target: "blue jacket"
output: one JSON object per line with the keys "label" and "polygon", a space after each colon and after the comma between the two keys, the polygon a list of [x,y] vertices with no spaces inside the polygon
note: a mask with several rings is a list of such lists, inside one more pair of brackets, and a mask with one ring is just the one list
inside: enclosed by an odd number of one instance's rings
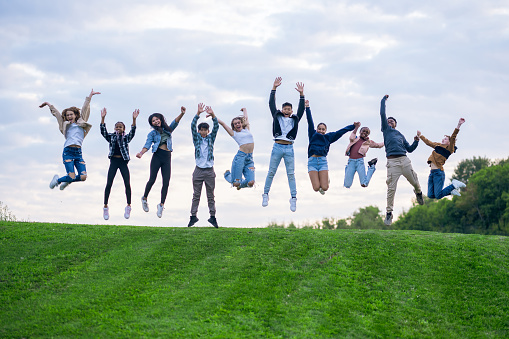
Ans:
{"label": "blue jacket", "polygon": [[202,140],[207,139],[208,149],[207,161],[211,161],[214,160],[213,152],[214,148],[214,144],[217,134],[219,127],[217,116],[212,118],[213,123],[213,127],[211,132],[204,138],[203,138],[197,130],[197,121],[199,117],[196,114],[191,123],[191,127],[193,139],[193,143],[195,148],[195,160],[201,156],[201,143],[204,141]]}
{"label": "blue jacket", "polygon": [[400,156],[404,155],[408,152],[413,152],[418,145],[419,140],[414,140],[414,142],[410,145],[406,140],[404,136],[397,130],[388,125],[387,120],[385,109],[385,102],[386,100],[384,96],[381,102],[380,114],[381,118],[381,130],[383,134],[386,156],[400,155]]}
{"label": "blue jacket", "polygon": [[[147,135],[147,139],[145,144],[143,148],[150,149],[151,144],[152,146],[152,151],[154,154],[157,150],[159,146],[161,140],[161,136],[159,132],[157,130],[153,130]],[[169,131],[163,128],[163,132],[167,133],[168,135],[167,143],[167,147],[169,151],[173,151],[172,146],[172,133],[178,125],[178,124],[175,119],[174,119],[170,125],[169,127]]]}
{"label": "blue jacket", "polygon": [[349,131],[353,131],[355,127],[353,124],[345,127],[335,132],[330,132],[323,135],[319,133],[315,130],[310,108],[306,106],[306,113],[308,124],[308,135],[309,139],[308,154],[308,158],[314,155],[323,156],[327,156],[328,152],[329,152],[330,144],[338,140],[342,136]]}

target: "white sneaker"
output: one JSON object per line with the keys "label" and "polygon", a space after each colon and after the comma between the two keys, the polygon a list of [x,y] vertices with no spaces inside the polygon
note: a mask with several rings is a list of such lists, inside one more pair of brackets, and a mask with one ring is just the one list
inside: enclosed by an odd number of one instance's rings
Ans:
{"label": "white sneaker", "polygon": [[145,212],[149,212],[149,208],[148,204],[147,199],[146,200],[143,196],[141,199],[142,203],[142,207]]}
{"label": "white sneaker", "polygon": [[453,189],[451,192],[452,195],[461,196],[460,191],[459,193],[458,189]]}
{"label": "white sneaker", "polygon": [[60,185],[60,190],[64,190],[65,188],[71,184],[71,182],[62,182]]}
{"label": "white sneaker", "polygon": [[457,189],[461,188],[466,187],[466,186],[467,185],[462,182],[458,180],[454,179],[452,181],[452,185]]}
{"label": "white sneaker", "polygon": [[160,219],[162,216],[162,215],[164,207],[162,204],[158,204],[157,207],[157,215]]}
{"label": "white sneaker", "polygon": [[319,191],[320,194],[324,195],[325,193],[325,191],[320,187],[318,191]]}
{"label": "white sneaker", "polygon": [[293,212],[297,211],[296,210],[296,204],[297,198],[292,198],[288,201],[290,201],[290,210]]}
{"label": "white sneaker", "polygon": [[386,226],[390,226],[392,223],[393,217],[392,212],[387,212],[386,214],[386,218],[384,219],[384,223]]}
{"label": "white sneaker", "polygon": [[130,217],[131,209],[131,205],[130,207],[129,205],[125,207],[125,211],[124,216],[125,219],[129,219]]}
{"label": "white sneaker", "polygon": [[108,220],[109,218],[109,209],[108,207],[104,207],[103,210],[103,214],[104,220]]}
{"label": "white sneaker", "polygon": [[266,193],[262,194],[262,207],[264,207],[268,206],[269,197],[268,194],[264,194]]}
{"label": "white sneaker", "polygon": [[51,181],[49,187],[51,188],[49,189],[54,189],[58,184],[58,178],[59,178],[57,174],[56,174]]}

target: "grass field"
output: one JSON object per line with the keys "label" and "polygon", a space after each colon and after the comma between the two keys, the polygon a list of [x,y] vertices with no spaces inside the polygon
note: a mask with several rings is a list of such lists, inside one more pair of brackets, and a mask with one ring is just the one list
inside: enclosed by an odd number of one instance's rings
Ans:
{"label": "grass field", "polygon": [[509,336],[509,237],[403,231],[213,228],[168,228],[0,222],[0,338],[69,337],[119,338],[144,337],[207,337],[226,338],[249,337],[285,338],[343,337],[360,338],[396,337],[497,338]]}

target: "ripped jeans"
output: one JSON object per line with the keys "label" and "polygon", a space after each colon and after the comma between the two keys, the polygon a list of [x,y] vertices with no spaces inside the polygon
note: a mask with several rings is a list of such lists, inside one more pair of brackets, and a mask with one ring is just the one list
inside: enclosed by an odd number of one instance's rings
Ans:
{"label": "ripped jeans", "polygon": [[[231,172],[226,172],[224,176],[226,181],[233,184],[235,182],[240,182],[240,188],[248,187],[248,183],[255,180],[254,164],[253,157],[253,153],[246,153],[239,150],[235,156],[232,163]],[[244,176],[244,179],[241,177]]]}
{"label": "ripped jeans", "polygon": [[[65,167],[67,175],[64,176],[58,179],[58,183],[67,182],[72,182],[81,181],[81,175],[86,175],[86,166],[85,162],[82,157],[82,152],[81,148],[68,146],[64,148],[62,156],[63,158],[63,163]],[[78,173],[74,179],[68,175],[71,173],[75,173],[74,169],[75,167]]]}

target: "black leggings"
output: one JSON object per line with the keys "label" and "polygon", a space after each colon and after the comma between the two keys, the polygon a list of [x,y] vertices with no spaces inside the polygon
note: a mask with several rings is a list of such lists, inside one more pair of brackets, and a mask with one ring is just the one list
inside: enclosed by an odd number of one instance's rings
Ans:
{"label": "black leggings", "polygon": [[127,204],[130,205],[131,203],[131,194],[130,177],[130,173],[127,165],[129,161],[122,158],[111,157],[110,160],[110,166],[108,172],[107,179],[107,183],[105,188],[104,199],[104,204],[107,205],[108,203],[110,193],[113,182],[116,175],[117,169],[119,169],[123,179],[125,188],[125,192],[127,200]]}
{"label": "black leggings", "polygon": [[144,197],[147,198],[150,191],[156,179],[158,170],[161,169],[163,184],[161,191],[161,204],[164,204],[166,199],[168,189],[171,175],[171,152],[158,148],[158,150],[153,154],[150,165],[150,176],[145,188]]}

